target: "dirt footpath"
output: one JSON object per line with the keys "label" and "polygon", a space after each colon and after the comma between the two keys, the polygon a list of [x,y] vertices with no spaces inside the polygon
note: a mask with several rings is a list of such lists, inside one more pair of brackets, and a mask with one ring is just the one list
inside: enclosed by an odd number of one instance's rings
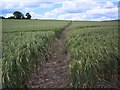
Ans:
{"label": "dirt footpath", "polygon": [[67,53],[66,55],[64,50],[65,48],[65,40],[67,33],[70,29],[70,27],[68,26],[66,26],[58,39],[54,41],[53,42],[49,50],[49,54],[50,54],[47,61],[43,63],[38,66],[37,70],[35,70],[27,84],[27,87],[30,88],[66,88],[68,85],[68,62]]}

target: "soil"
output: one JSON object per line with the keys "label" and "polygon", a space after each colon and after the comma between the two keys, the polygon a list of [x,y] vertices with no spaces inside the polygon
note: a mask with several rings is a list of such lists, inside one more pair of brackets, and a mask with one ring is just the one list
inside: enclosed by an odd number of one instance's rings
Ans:
{"label": "soil", "polygon": [[34,71],[29,80],[27,83],[27,88],[67,88],[68,84],[68,57],[66,53],[65,52],[65,40],[67,33],[70,29],[70,27],[68,26],[66,26],[60,36],[60,37],[53,41],[53,42],[48,52],[49,52],[49,58],[48,56],[47,61],[44,62],[37,66],[39,67]]}
{"label": "soil", "polygon": [[[46,61],[44,59],[43,62],[38,65],[38,67],[33,73],[25,86],[25,87],[30,88],[65,88],[69,87],[68,82],[69,79],[68,70],[69,72],[68,67],[69,64],[68,63],[69,60],[67,55],[65,51],[65,42],[67,34],[70,29],[70,25],[68,26],[66,26],[61,34],[59,38],[58,38],[53,41],[51,46],[48,51],[49,53],[49,55]],[[113,79],[113,83],[112,81],[110,85],[110,83],[106,83],[105,81],[98,81],[95,86],[94,88],[119,88],[116,85],[116,77],[114,77]]]}

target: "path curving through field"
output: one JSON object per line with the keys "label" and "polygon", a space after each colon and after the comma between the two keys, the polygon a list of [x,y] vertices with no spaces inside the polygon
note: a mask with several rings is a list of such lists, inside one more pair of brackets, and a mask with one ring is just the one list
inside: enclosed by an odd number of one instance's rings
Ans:
{"label": "path curving through field", "polygon": [[53,42],[49,50],[49,52],[50,56],[49,56],[47,61],[43,63],[38,66],[37,70],[35,70],[30,78],[30,79],[27,83],[27,88],[66,88],[68,85],[68,59],[67,55],[64,50],[65,48],[65,40],[67,33],[70,29],[70,25],[68,26],[66,26],[58,39],[54,41]]}

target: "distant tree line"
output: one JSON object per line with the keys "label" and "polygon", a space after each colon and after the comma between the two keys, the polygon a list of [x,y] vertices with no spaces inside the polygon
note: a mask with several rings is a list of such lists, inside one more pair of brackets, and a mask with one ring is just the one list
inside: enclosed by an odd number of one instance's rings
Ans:
{"label": "distant tree line", "polygon": [[[16,11],[13,13],[13,16],[11,16],[7,18],[6,18],[2,16],[0,16],[0,19],[31,19],[32,16],[28,13],[27,12],[24,17],[24,14],[20,13],[22,12]],[[26,17],[25,18],[25,16],[26,16]]]}

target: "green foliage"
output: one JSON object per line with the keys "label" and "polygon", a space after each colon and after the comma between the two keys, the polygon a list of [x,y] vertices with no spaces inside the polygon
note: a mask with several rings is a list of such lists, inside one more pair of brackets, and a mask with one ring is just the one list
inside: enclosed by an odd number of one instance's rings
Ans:
{"label": "green foliage", "polygon": [[3,28],[2,26],[3,32],[29,32],[33,31],[31,32],[42,31],[47,31],[51,30],[56,31],[61,30],[65,27],[64,26],[68,24],[68,21],[64,21],[54,20],[25,20],[27,19],[23,20],[9,20],[5,19],[7,20],[2,20],[2,22]]}
{"label": "green foliage", "polygon": [[[32,20],[28,21],[27,20],[20,22],[22,21],[16,20],[5,20],[7,21],[3,21],[3,34],[2,47],[3,45],[2,54],[3,54],[2,57],[2,78],[3,88],[19,88],[23,87],[25,81],[29,76],[34,69],[36,68],[37,64],[39,64],[42,62],[43,58],[46,58],[46,56],[48,53],[48,49],[51,44],[51,42],[59,32],[60,35],[61,28],[63,28],[67,23],[62,24],[58,24],[62,22],[56,23],[58,22],[56,21],[48,21],[50,22],[44,21],[36,21]],[[32,28],[33,31],[34,29],[34,32],[30,30]],[[38,31],[35,30],[38,29]],[[27,31],[28,29],[29,31]],[[5,32],[6,31],[8,32]]]}
{"label": "green foliage", "polygon": [[23,15],[21,12],[17,11],[16,10],[13,14],[16,20],[17,19],[21,19]]}
{"label": "green foliage", "polygon": [[0,16],[0,19],[5,19],[5,17],[4,16]]}
{"label": "green foliage", "polygon": [[[3,64],[2,68],[3,74],[3,78],[2,76],[3,82],[5,87],[21,87],[23,80],[31,72],[35,67],[36,66],[40,63],[47,52],[47,50],[50,44],[50,42],[53,38],[54,37],[54,33],[53,31],[50,31],[46,32],[35,32],[17,33],[11,33],[8,37],[8,33],[3,34]],[[15,38],[12,37],[14,36]]]}
{"label": "green foliage", "polygon": [[[73,22],[72,30],[69,33],[67,38],[66,45],[70,59],[69,69],[70,75],[70,82],[71,87],[94,87],[98,79],[99,80],[106,80],[110,82],[111,82],[111,80],[112,76],[117,74],[117,61],[119,56],[118,55],[118,32],[117,21],[115,26],[114,24],[116,22],[102,22],[99,26],[99,22],[96,22],[97,27],[90,27],[93,26],[91,21],[91,26],[87,27],[88,26],[84,26],[84,28],[77,28],[80,27],[80,23],[76,25],[76,22]],[[110,26],[110,24],[113,24],[114,26]],[[103,26],[100,25],[104,24],[103,25]],[[88,25],[90,25],[89,23]]]}
{"label": "green foliage", "polygon": [[26,19],[31,19],[31,15],[28,13],[26,13],[26,17],[27,15]]}
{"label": "green foliage", "polygon": [[14,16],[11,16],[6,19],[15,19]]}

